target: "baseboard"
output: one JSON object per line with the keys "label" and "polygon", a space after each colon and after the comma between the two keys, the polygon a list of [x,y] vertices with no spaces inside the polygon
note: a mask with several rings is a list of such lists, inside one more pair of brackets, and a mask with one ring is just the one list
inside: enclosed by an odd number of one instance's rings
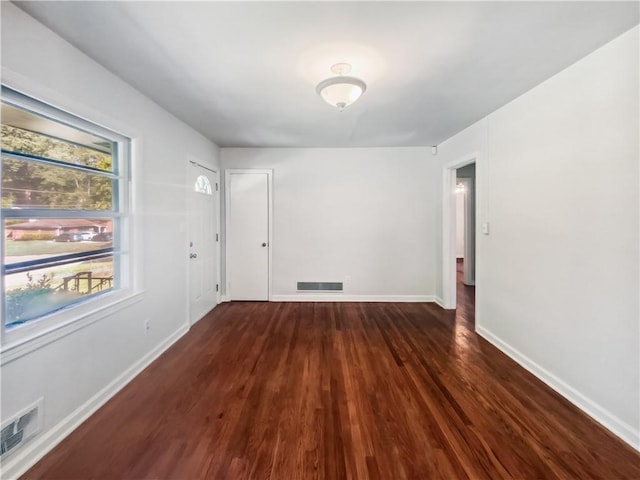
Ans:
{"label": "baseboard", "polygon": [[635,449],[640,451],[640,432],[608,411],[532,360],[481,326],[476,326],[477,333],[527,370],[605,427]]}
{"label": "baseboard", "polygon": [[23,474],[43,457],[132,380],[189,330],[189,325],[185,324],[137,362],[131,366],[101,390],[52,428],[28,442],[22,447],[3,460],[0,470],[0,477],[7,480],[17,478]]}
{"label": "baseboard", "polygon": [[444,309],[446,309],[444,301],[441,297],[437,296],[434,297],[434,302],[439,306]]}
{"label": "baseboard", "polygon": [[399,302],[414,303],[433,302],[436,298],[431,295],[349,295],[332,293],[328,294],[321,293],[313,294],[303,293],[305,294],[281,295],[271,295],[271,301],[276,302]]}

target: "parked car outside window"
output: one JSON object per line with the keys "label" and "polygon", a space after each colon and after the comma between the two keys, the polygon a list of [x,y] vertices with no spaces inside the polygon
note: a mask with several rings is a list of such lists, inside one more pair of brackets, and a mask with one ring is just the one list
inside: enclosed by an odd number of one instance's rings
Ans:
{"label": "parked car outside window", "polygon": [[76,233],[63,233],[53,238],[54,243],[55,242],[78,242],[82,240],[82,238],[80,234]]}
{"label": "parked car outside window", "polygon": [[101,242],[111,242],[113,238],[112,232],[103,232],[93,236],[91,239],[92,241]]}

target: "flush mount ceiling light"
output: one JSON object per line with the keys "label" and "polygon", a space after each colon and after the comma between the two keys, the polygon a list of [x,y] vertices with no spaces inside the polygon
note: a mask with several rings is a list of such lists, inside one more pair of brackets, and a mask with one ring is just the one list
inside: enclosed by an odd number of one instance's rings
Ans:
{"label": "flush mount ceiling light", "polygon": [[331,67],[331,71],[338,76],[328,78],[320,82],[316,87],[316,91],[326,102],[335,107],[340,111],[356,101],[366,90],[366,84],[360,79],[346,75],[351,71],[351,65],[346,63],[337,63]]}

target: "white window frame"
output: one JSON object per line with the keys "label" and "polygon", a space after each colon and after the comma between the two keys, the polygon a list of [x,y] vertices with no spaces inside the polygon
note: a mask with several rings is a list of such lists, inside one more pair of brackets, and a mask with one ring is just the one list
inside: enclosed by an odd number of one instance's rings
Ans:
{"label": "white window frame", "polygon": [[[2,302],[0,316],[0,364],[6,363],[55,340],[141,300],[142,291],[134,274],[132,245],[133,233],[133,181],[132,156],[135,149],[133,139],[89,121],[2,85],[2,101],[13,106],[54,120],[107,139],[117,143],[117,156],[112,159],[118,162],[114,172],[118,178],[117,199],[118,210],[113,213],[112,217],[118,228],[114,233],[114,267],[117,261],[117,287],[110,290],[10,329],[5,330],[5,273],[0,275]],[[22,216],[32,213],[40,217],[56,217],[56,210],[49,211],[25,212]],[[74,212],[74,218],[93,217],[92,212]],[[3,234],[0,239],[0,245],[3,253],[5,239]],[[6,217],[3,210],[2,219],[3,224]]]}

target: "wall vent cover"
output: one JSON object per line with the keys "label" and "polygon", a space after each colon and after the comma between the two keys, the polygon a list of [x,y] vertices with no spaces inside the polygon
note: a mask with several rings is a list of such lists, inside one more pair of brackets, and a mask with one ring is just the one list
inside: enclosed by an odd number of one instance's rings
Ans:
{"label": "wall vent cover", "polygon": [[343,292],[343,282],[297,282],[297,290],[304,292],[324,291],[337,292]]}
{"label": "wall vent cover", "polygon": [[34,436],[41,430],[42,422],[42,409],[43,399],[41,398],[35,403],[24,410],[2,425],[0,432],[0,455],[3,457],[17,449],[22,444]]}

